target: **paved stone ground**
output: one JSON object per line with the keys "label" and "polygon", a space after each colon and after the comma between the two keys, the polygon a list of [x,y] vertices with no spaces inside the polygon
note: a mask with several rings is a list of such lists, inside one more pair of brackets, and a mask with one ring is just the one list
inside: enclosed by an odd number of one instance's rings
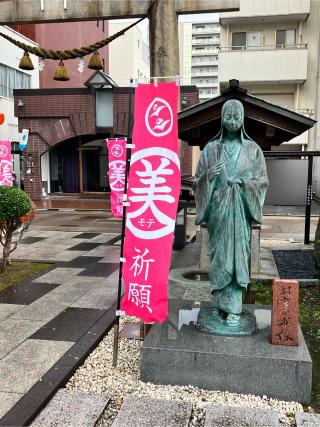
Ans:
{"label": "paved stone ground", "polygon": [[[38,402],[48,390],[55,391],[53,384],[57,384],[57,376],[61,382],[71,371],[75,360],[95,342],[94,337],[88,341],[87,332],[93,330],[93,335],[104,332],[114,316],[113,305],[116,299],[117,288],[121,222],[110,217],[110,212],[53,210],[54,211],[37,211],[37,217],[14,254],[15,259],[40,260],[53,263],[50,269],[34,278],[15,285],[0,293],[0,419],[0,425],[7,425],[5,414],[13,412],[17,401],[22,412]],[[303,243],[304,218],[266,217],[262,231],[262,239],[273,241],[279,240],[288,242],[294,238]],[[194,233],[194,216],[189,216],[188,221],[188,235]],[[317,219],[313,217],[311,230],[314,234]],[[179,265],[179,253],[175,253],[173,257]]]}
{"label": "paved stone ground", "polygon": [[73,393],[65,389],[61,389],[56,394],[43,411],[42,411],[31,425],[33,427],[54,427],[58,426],[62,427],[94,427],[98,419],[109,401],[109,397],[102,395],[95,395],[77,392],[78,393]]}
{"label": "paved stone ground", "polygon": [[[36,278],[14,285],[0,293],[0,396],[1,400],[0,411],[0,418],[4,416],[30,389],[39,383],[44,375],[83,337],[90,328],[102,319],[116,300],[118,280],[120,223],[104,217],[97,226],[98,217],[83,213],[75,217],[52,211],[46,214],[42,213],[38,214],[38,218],[23,239],[14,254],[14,259],[40,260],[52,263],[52,267]],[[74,220],[76,224],[72,226],[73,231],[61,231],[62,226]],[[92,232],[99,228],[105,232]]]}

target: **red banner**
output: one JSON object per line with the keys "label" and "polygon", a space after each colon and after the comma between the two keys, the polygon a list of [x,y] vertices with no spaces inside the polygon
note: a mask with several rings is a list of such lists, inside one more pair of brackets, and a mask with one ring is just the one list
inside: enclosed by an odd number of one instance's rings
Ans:
{"label": "red banner", "polygon": [[0,185],[5,186],[12,186],[13,179],[12,172],[12,164],[11,145],[11,141],[9,140],[3,140],[1,141],[0,142]]}
{"label": "red banner", "polygon": [[109,176],[109,183],[111,190],[111,210],[114,217],[123,217],[123,196],[125,183],[126,161],[126,138],[111,138],[106,140],[108,150],[109,170],[108,174]]}
{"label": "red banner", "polygon": [[124,257],[123,274],[125,285],[125,294],[123,298],[121,307],[127,314],[142,318],[146,322],[163,322],[168,317],[168,276],[170,264],[174,229],[181,183],[180,168],[180,163],[178,155],[178,135],[177,122],[178,86],[174,83],[161,83],[157,85],[151,84],[138,86],[135,93],[133,144],[128,185],[128,201],[124,248]]}

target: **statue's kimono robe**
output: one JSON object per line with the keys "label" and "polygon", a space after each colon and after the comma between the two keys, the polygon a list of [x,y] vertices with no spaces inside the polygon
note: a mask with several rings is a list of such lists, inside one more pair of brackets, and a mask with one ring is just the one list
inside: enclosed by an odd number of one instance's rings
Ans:
{"label": "statue's kimono robe", "polygon": [[[214,139],[208,142],[201,155],[197,169],[194,184],[194,192],[196,203],[196,225],[207,222],[211,264],[211,270],[209,274],[213,297],[213,306],[219,308],[227,313],[238,314],[242,311],[242,294],[249,282],[249,267],[251,228],[252,222],[261,223],[262,209],[268,184],[265,162],[263,153],[259,146],[247,136],[242,127],[238,140],[231,143],[224,143],[222,137],[223,131]],[[222,162],[224,163],[227,177],[236,177],[242,182],[222,185],[219,175],[209,181],[209,169]]]}

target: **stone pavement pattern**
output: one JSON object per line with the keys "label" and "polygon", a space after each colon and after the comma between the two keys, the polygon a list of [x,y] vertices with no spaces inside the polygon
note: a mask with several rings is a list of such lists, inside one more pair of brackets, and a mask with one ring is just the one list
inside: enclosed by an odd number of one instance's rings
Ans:
{"label": "stone pavement pattern", "polygon": [[[117,290],[119,254],[120,248],[119,235],[121,223],[110,216],[110,212],[75,211],[66,209],[57,211],[37,211],[37,217],[13,256],[17,259],[41,260],[54,263],[50,269],[34,278],[15,285],[0,293],[0,397],[1,401],[0,418],[36,385],[41,385],[41,378],[47,374],[54,376],[52,369],[59,360],[64,362],[56,368],[61,375],[76,353],[73,349],[78,341],[94,325],[99,323],[99,329],[103,327],[101,320],[108,309],[115,302]],[[303,239],[303,218],[292,218],[266,217],[262,231],[262,239],[285,239],[292,238]],[[314,233],[317,219],[312,218],[312,233]],[[191,215],[187,222],[194,222]],[[51,387],[51,379],[47,383]]]}
{"label": "stone pavement pattern", "polygon": [[319,427],[320,425],[320,414],[310,413],[299,412],[295,414],[296,426],[297,427]]}
{"label": "stone pavement pattern", "polygon": [[259,409],[259,410],[250,408],[215,406],[210,405],[205,408],[205,422],[204,427],[265,427],[269,426],[275,427],[279,426],[279,415],[277,412],[269,410],[267,411]]}
{"label": "stone pavement pattern", "polygon": [[163,400],[157,399],[144,398],[133,396],[129,396],[124,399],[123,404],[115,420],[112,425],[112,427],[172,427],[188,427],[192,409],[192,404],[187,402]]}
{"label": "stone pavement pattern", "polygon": [[60,389],[49,403],[30,426],[35,427],[54,427],[58,426],[69,427],[94,427],[98,418],[100,417],[109,400],[109,397],[102,395],[95,395],[77,392],[72,393],[65,389]]}
{"label": "stone pavement pattern", "polygon": [[[100,319],[115,302],[117,294],[118,272],[120,248],[117,244],[119,233],[103,233],[72,231],[47,231],[44,226],[35,226],[27,232],[14,254],[14,259],[40,260],[53,263],[51,267],[37,277],[9,287],[0,293],[0,396],[1,400],[0,411],[0,418],[4,416],[66,353]],[[112,223],[111,231],[118,231]]]}

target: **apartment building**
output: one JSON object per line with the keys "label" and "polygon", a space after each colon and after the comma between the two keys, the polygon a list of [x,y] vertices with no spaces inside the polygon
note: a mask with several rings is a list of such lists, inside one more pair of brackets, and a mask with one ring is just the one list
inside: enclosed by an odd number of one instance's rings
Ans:
{"label": "apartment building", "polygon": [[[316,119],[319,114],[318,102],[319,38],[319,21],[320,2],[316,0],[240,0],[240,12],[220,13],[221,35],[221,43],[219,57],[219,79],[221,90],[228,85],[228,80],[234,78],[240,80],[240,86],[246,88],[249,93],[270,102]],[[313,150],[320,149],[319,124],[312,129],[287,143],[283,143],[278,149],[297,150]]]}
{"label": "apartment building", "polygon": [[[148,77],[150,76],[149,59],[149,48],[147,43],[145,43],[141,30],[136,26],[122,36],[114,40],[109,46],[109,76],[120,86],[129,86],[131,78],[147,83],[149,82]],[[129,25],[128,22],[124,23],[119,23],[115,21],[109,21],[109,32],[111,36]]]}
{"label": "apartment building", "polygon": [[179,27],[180,61],[180,69],[183,84],[191,84],[196,85],[199,90],[199,99],[201,103],[219,94],[218,70],[218,51],[220,43],[220,26],[218,22],[180,22]]}

